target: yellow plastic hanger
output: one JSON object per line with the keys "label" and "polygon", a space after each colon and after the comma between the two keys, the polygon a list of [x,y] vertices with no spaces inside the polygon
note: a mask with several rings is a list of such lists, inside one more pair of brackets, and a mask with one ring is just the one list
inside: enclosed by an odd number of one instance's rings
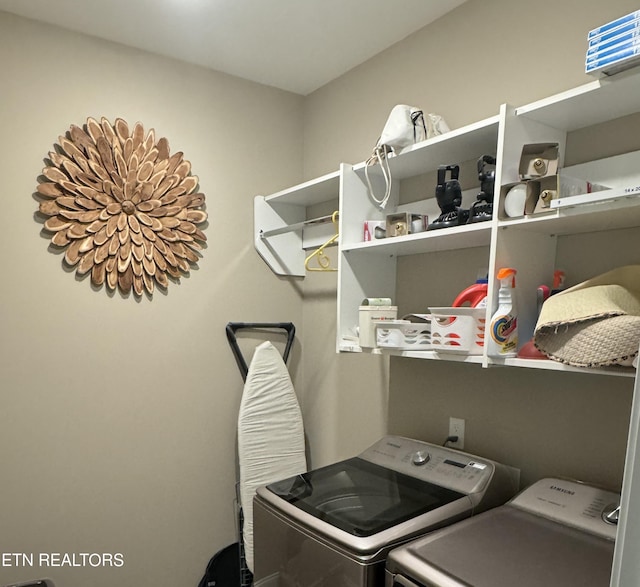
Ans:
{"label": "yellow plastic hanger", "polygon": [[[312,253],[306,257],[304,265],[306,270],[309,271],[324,272],[337,271],[337,268],[332,268],[330,258],[324,253],[324,249],[333,244],[339,237],[338,224],[337,226],[338,211],[334,211],[331,217],[335,230],[335,234],[328,240]],[[315,259],[317,261],[318,267],[310,266],[310,262]]]}

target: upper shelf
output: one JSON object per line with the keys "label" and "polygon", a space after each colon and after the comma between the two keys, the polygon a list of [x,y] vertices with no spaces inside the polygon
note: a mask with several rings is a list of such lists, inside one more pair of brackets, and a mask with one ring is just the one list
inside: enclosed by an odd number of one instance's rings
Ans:
{"label": "upper shelf", "polygon": [[640,225],[640,199],[637,195],[633,197],[627,197],[574,207],[520,218],[505,220],[500,220],[498,224],[500,228],[515,227],[524,230],[545,234],[566,235],[634,227]]}
{"label": "upper shelf", "polygon": [[599,79],[544,99],[516,108],[515,112],[517,116],[523,116],[564,131],[571,131],[591,126],[638,112],[640,91],[640,75],[637,70],[630,70],[608,78]]}
{"label": "upper shelf", "polygon": [[489,246],[491,235],[491,221],[474,224],[416,233],[407,235],[345,245],[341,248],[345,252],[357,251],[365,253],[401,256],[485,246]]}
{"label": "upper shelf", "polygon": [[305,207],[329,201],[339,197],[340,170],[336,171],[300,184],[265,197],[265,202],[272,204],[292,204]]}
{"label": "upper shelf", "polygon": [[[439,165],[452,161],[464,161],[476,159],[483,154],[496,154],[499,125],[499,114],[492,117],[451,131],[408,147],[401,152],[399,156],[388,158],[393,179],[402,179],[415,176],[436,170]],[[353,166],[354,171],[363,179],[366,161]],[[376,165],[370,168],[370,173],[381,173],[380,166]]]}

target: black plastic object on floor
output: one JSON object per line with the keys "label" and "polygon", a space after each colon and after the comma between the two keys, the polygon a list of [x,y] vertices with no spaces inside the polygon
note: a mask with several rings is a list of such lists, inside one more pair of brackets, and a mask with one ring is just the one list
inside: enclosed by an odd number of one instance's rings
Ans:
{"label": "black plastic object on floor", "polygon": [[41,580],[31,581],[22,583],[14,584],[14,583],[4,586],[7,587],[56,587],[51,579],[39,579]]}
{"label": "black plastic object on floor", "polygon": [[234,543],[221,550],[212,557],[207,566],[205,573],[197,587],[241,587],[240,574],[240,547],[239,543]]}

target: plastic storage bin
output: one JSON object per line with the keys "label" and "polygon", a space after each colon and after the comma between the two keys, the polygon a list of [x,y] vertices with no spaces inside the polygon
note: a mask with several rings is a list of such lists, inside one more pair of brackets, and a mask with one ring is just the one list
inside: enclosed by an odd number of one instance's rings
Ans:
{"label": "plastic storage bin", "polygon": [[436,307],[430,308],[431,316],[431,349],[438,352],[457,353],[472,355],[480,355],[483,351],[485,335],[486,308],[450,307]]}
{"label": "plastic storage bin", "polygon": [[431,327],[430,322],[413,322],[406,320],[399,320],[395,321],[376,321],[376,338],[378,347],[385,348],[403,350],[431,350]]}

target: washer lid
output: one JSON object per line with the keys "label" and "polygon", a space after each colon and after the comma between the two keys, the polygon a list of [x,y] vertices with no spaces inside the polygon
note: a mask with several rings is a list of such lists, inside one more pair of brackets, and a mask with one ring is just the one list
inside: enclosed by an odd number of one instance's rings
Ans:
{"label": "washer lid", "polygon": [[386,561],[389,573],[402,575],[419,582],[440,587],[543,587],[609,587],[612,566],[614,542],[506,505],[486,512],[434,533],[392,551]]}
{"label": "washer lid", "polygon": [[406,475],[355,457],[266,486],[269,491],[295,507],[353,536],[364,537],[371,536],[464,497],[461,493]]}

